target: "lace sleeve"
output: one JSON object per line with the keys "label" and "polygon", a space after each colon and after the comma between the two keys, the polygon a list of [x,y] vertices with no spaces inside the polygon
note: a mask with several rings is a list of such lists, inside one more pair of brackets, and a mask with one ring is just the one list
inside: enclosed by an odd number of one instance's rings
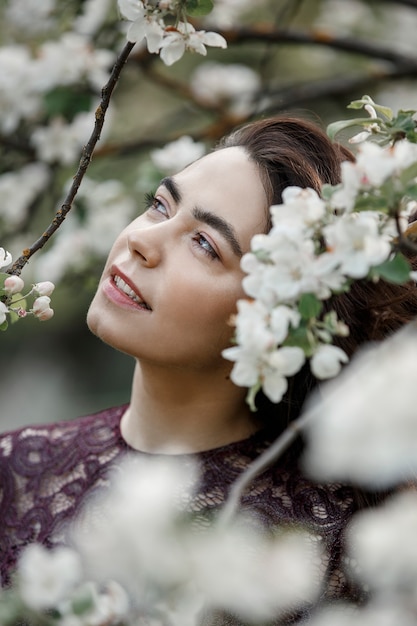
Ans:
{"label": "lace sleeve", "polygon": [[6,433],[0,437],[0,568],[2,584],[8,584],[10,571],[14,566],[20,550],[29,543],[37,541],[49,547],[61,540],[60,532],[67,520],[72,519],[89,493],[106,481],[107,468],[123,451],[118,429],[120,408],[68,422],[24,428],[14,432]]}

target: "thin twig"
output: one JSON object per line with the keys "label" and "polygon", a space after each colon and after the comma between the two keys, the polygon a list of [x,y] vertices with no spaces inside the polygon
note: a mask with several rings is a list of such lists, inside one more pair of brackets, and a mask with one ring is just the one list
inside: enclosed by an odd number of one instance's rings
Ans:
{"label": "thin twig", "polygon": [[125,46],[116,60],[108,81],[102,90],[102,97],[100,103],[95,112],[95,122],[93,131],[87,143],[83,148],[77,172],[73,178],[73,182],[61,207],[56,213],[54,218],[51,223],[41,236],[28,248],[24,249],[21,255],[7,272],[14,275],[19,275],[26,264],[36,251],[42,248],[52,235],[59,227],[72,207],[76,195],[82,180],[90,163],[94,149],[98,141],[99,141],[110,99],[124,65],[129,55],[135,44],[128,42]]}

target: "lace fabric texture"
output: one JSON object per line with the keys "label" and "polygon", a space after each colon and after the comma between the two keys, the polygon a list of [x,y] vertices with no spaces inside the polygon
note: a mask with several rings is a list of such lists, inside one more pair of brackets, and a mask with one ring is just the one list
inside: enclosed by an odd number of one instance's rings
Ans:
{"label": "lace fabric texture", "polygon": [[[33,541],[49,547],[62,542],[66,525],[75,517],[91,496],[109,484],[109,473],[125,456],[133,452],[121,436],[119,425],[126,405],[70,421],[40,426],[32,426],[0,435],[0,569],[2,586],[8,585],[19,554],[23,547]],[[326,546],[328,558],[323,562],[327,580],[325,596],[330,599],[348,597],[351,592],[343,573],[341,552],[343,531],[355,508],[353,493],[349,487],[338,485],[318,485],[306,478],[298,468],[297,455],[290,451],[252,482],[242,499],[242,506],[251,511],[267,529],[282,524],[300,524],[308,527]],[[198,462],[201,469],[200,485],[189,505],[190,510],[204,519],[224,503],[231,485],[242,471],[271,443],[272,437],[265,431],[260,431],[248,439],[215,449],[187,456]],[[232,618],[224,617],[214,623],[235,624]]]}

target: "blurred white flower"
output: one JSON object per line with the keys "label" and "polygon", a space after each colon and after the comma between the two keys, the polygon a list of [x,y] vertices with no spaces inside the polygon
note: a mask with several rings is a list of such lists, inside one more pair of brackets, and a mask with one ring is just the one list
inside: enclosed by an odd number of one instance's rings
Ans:
{"label": "blurred white flower", "polygon": [[339,347],[333,345],[321,344],[314,353],[311,359],[311,363],[310,364],[312,372],[317,379],[321,380],[334,377],[339,374],[343,363],[347,363],[349,359],[345,352]]}
{"label": "blurred white flower", "polygon": [[5,17],[10,26],[15,28],[28,34],[36,34],[41,33],[51,28],[55,24],[54,13],[56,6],[56,0],[44,0],[40,2],[37,0],[15,0],[9,2],[5,9]]}
{"label": "blurred white flower", "polygon": [[34,70],[33,63],[29,50],[24,45],[0,46],[0,130],[8,135],[15,130],[22,119],[29,119],[35,116],[41,110],[41,98],[35,86],[36,78],[33,74]]}
{"label": "blurred white flower", "polygon": [[104,23],[110,8],[112,4],[112,0],[85,0],[82,5],[81,10],[81,14],[75,18],[73,26],[75,31],[83,35],[90,36],[94,35]]}
{"label": "blurred white flower", "polygon": [[25,218],[31,204],[39,193],[45,189],[50,179],[50,171],[47,165],[39,162],[35,162],[27,165],[18,170],[0,175],[0,220],[4,221],[5,225],[3,228],[13,228],[19,225]]}
{"label": "blurred white flower", "polygon": [[386,487],[408,479],[414,479],[417,471],[417,421],[415,417],[415,385],[410,373],[417,370],[417,330],[414,324],[410,324],[379,345],[362,348],[336,380],[321,387],[320,396],[313,396],[310,405],[315,414],[307,430],[307,444],[304,462],[305,468],[311,475],[320,480],[350,481],[368,487]]}
{"label": "blurred white flower", "polygon": [[82,572],[81,562],[77,553],[69,548],[59,547],[51,551],[38,544],[31,544],[24,549],[18,563],[18,585],[24,602],[32,609],[39,610],[50,608],[55,606],[68,595],[81,580]]}
{"label": "blurred white flower", "polygon": [[128,195],[122,183],[112,179],[101,182],[97,182],[85,176],[76,198],[84,203],[85,211],[81,221],[76,212],[72,212],[67,216],[65,228],[58,229],[54,236],[51,246],[44,252],[35,256],[32,263],[35,281],[42,280],[45,275],[53,282],[58,282],[67,271],[81,271],[87,267],[92,257],[101,259],[105,257],[115,238],[126,226],[134,216],[137,209],[134,199]]}
{"label": "blurred white flower", "polygon": [[348,528],[347,537],[348,554],[355,562],[355,577],[371,589],[383,595],[398,593],[405,597],[415,598],[417,591],[417,540],[416,536],[417,520],[417,492],[413,490],[398,493],[391,497],[382,505],[376,508],[359,512],[354,517]]}
{"label": "blurred white flower", "polygon": [[[253,6],[253,0],[216,0],[213,10],[207,16],[205,19],[209,25],[215,24],[218,27],[234,27],[244,13],[251,9]],[[262,0],[258,0],[257,7],[258,7],[262,4]]]}
{"label": "blurred white flower", "polygon": [[191,460],[186,466],[176,462],[175,456],[167,457],[136,457],[124,462],[113,476],[113,488],[91,508],[92,516],[87,510],[75,530],[75,541],[85,561],[87,569],[93,579],[98,581],[115,580],[123,585],[140,602],[148,584],[155,586],[155,592],[173,584],[180,584],[187,576],[188,566],[181,554],[181,545],[175,538],[176,527],[183,512],[182,506],[189,498],[189,492],[194,486],[197,469]]}
{"label": "blurred white flower", "polygon": [[[202,608],[231,611],[246,620],[262,620],[274,617],[281,612],[313,602],[320,590],[322,557],[321,545],[314,536],[300,530],[283,533],[272,539],[255,528],[252,521],[240,518],[228,526],[209,525],[202,528],[197,528],[185,513],[199,472],[191,459],[167,457],[133,457],[117,468],[109,493],[90,503],[79,520],[75,533],[75,544],[79,547],[88,572],[98,582],[110,577],[121,582],[130,593],[132,600],[132,617],[137,610],[143,618],[156,611],[168,617],[167,622],[179,626],[195,626]],[[138,623],[132,618],[128,623]]]}
{"label": "blurred white flower", "polygon": [[247,114],[253,105],[253,99],[256,93],[260,89],[261,83],[259,75],[249,67],[241,64],[225,64],[214,62],[205,62],[200,64],[192,74],[190,80],[190,87],[195,96],[209,103],[214,105],[226,103],[234,113]]}
{"label": "blurred white flower", "polygon": [[304,531],[295,531],[279,534],[273,539],[269,539],[254,530],[253,526],[248,528],[237,524],[227,529],[215,529],[205,535],[190,536],[190,552],[194,561],[193,580],[198,588],[202,590],[207,606],[221,607],[246,621],[255,623],[277,617],[281,612],[302,607],[312,602],[317,596],[322,580],[319,568],[322,555],[318,543]]}
{"label": "blurred white flower", "polygon": [[37,155],[40,160],[50,163],[56,162],[65,165],[71,164],[80,158],[81,151],[91,133],[94,123],[94,112],[83,112],[76,115],[70,124],[63,117],[57,117],[53,118],[48,126],[40,126],[36,127],[31,136],[31,142],[36,149]]}
{"label": "blurred white flower", "polygon": [[167,174],[174,174],[181,170],[191,163],[200,158],[205,154],[206,150],[204,143],[200,142],[196,142],[189,136],[185,135],[178,139],[167,144],[162,148],[151,151],[150,156],[154,164],[163,172]]}
{"label": "blurred white flower", "polygon": [[37,58],[33,61],[31,73],[39,91],[47,91],[59,85],[72,85],[84,79],[98,92],[99,92],[108,79],[112,65],[116,56],[114,52],[108,49],[94,48],[87,37],[75,32],[66,32],[57,41],[47,40],[40,46]]}

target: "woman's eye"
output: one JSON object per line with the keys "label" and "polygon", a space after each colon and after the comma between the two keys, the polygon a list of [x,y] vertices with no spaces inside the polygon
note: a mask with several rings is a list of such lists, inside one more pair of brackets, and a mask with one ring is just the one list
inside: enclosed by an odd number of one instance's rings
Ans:
{"label": "woman's eye", "polygon": [[194,237],[194,240],[196,243],[204,252],[206,254],[211,258],[214,259],[218,259],[219,257],[217,253],[213,247],[209,242],[201,233],[197,233]]}
{"label": "woman's eye", "polygon": [[145,201],[146,207],[148,210],[152,210],[157,211],[163,215],[168,217],[168,213],[167,210],[165,206],[155,195],[151,193],[147,193],[146,195],[145,193]]}

